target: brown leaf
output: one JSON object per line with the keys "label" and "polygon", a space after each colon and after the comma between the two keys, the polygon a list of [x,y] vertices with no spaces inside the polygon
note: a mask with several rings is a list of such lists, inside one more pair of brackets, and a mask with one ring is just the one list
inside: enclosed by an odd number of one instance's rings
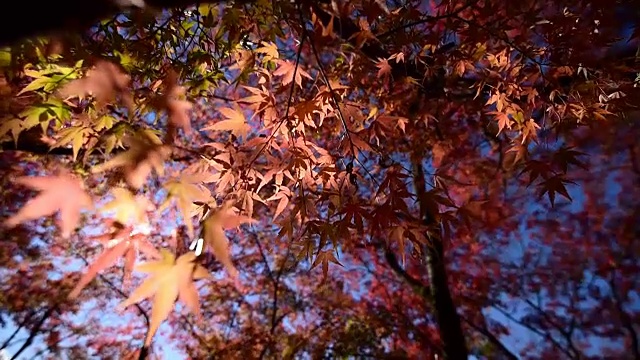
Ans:
{"label": "brown leaf", "polygon": [[558,193],[570,201],[573,201],[567,190],[565,184],[575,184],[575,182],[565,179],[558,175],[546,179],[546,180],[539,184],[539,198],[547,194],[550,201],[552,208],[555,204],[555,194]]}
{"label": "brown leaf", "polygon": [[56,176],[32,177],[20,177],[15,180],[16,183],[29,187],[40,192],[38,196],[28,202],[20,211],[4,222],[5,227],[12,228],[23,222],[40,218],[40,217],[52,215],[59,210],[59,215],[58,224],[61,230],[63,237],[68,237],[78,224],[80,220],[80,211],[84,208],[89,208],[93,206],[93,201],[83,188],[81,181],[69,173],[64,172]]}
{"label": "brown leaf", "polygon": [[165,90],[160,102],[168,114],[169,127],[182,128],[184,132],[187,136],[192,132],[191,121],[189,114],[189,111],[193,108],[193,104],[189,101],[181,99],[185,96],[185,88],[178,85],[178,76],[176,72],[170,71],[165,80]]}

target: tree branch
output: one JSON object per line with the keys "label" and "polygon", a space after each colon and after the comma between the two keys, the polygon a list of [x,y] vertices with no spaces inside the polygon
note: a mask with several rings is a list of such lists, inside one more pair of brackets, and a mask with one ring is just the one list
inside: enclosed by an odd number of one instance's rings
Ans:
{"label": "tree branch", "polygon": [[490,343],[497,347],[509,360],[518,360],[519,358],[504,345],[497,336],[492,333],[486,326],[481,326],[477,325],[470,320],[463,316],[462,320],[468,324],[469,326],[477,331],[488,339]]}
{"label": "tree branch", "polygon": [[416,293],[424,299],[430,302],[433,300],[429,291],[428,287],[419,280],[413,277],[405,271],[399,263],[395,255],[391,250],[387,249],[384,254],[387,261],[393,271],[399,276],[408,284],[409,284],[415,293]]}
{"label": "tree branch", "polygon": [[53,306],[49,307],[47,311],[43,315],[40,319],[35,325],[33,329],[31,329],[29,336],[23,344],[13,356],[10,360],[14,360],[32,344],[34,339],[39,333],[42,327],[46,321],[58,308],[58,304],[54,304]]}

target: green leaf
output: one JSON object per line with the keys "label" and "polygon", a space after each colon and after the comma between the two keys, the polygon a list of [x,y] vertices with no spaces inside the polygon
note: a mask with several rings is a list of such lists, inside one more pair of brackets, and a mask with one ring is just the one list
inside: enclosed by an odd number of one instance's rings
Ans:
{"label": "green leaf", "polygon": [[37,78],[24,88],[17,94],[18,96],[27,92],[35,91],[44,88],[51,83],[51,79],[47,77],[39,77],[41,78]]}
{"label": "green leaf", "polygon": [[104,129],[111,129],[116,121],[117,121],[114,117],[107,115],[100,117],[97,121],[94,126],[95,131],[100,131]]}
{"label": "green leaf", "polygon": [[92,131],[88,128],[79,126],[72,127],[66,128],[60,131],[61,138],[57,142],[51,146],[51,149],[71,144],[73,153],[73,160],[75,161],[78,153],[83,144],[85,139]]}
{"label": "green leaf", "polygon": [[0,50],[0,67],[7,67],[11,65],[11,61],[12,57],[11,50],[10,48],[3,48],[1,49]]}

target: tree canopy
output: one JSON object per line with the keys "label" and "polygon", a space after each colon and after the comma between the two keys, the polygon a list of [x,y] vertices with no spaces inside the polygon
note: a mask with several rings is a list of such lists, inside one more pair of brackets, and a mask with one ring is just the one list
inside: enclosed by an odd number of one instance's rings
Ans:
{"label": "tree canopy", "polygon": [[640,358],[639,305],[640,162],[639,158],[640,6],[632,0],[415,1],[392,0],[318,1],[258,0],[195,2],[176,0],[86,2],[69,0],[38,5],[25,2],[17,5],[27,24],[16,29],[5,20],[0,27],[0,174],[2,215],[0,325],[8,329],[1,345],[15,358],[175,358],[450,358]]}

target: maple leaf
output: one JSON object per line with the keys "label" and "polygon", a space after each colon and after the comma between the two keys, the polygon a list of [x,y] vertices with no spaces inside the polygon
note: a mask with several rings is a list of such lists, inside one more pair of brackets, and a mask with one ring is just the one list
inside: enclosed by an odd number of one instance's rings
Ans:
{"label": "maple leaf", "polygon": [[193,108],[193,104],[189,101],[183,100],[180,99],[185,96],[185,88],[178,85],[178,74],[174,71],[169,71],[169,72],[165,80],[165,90],[161,100],[162,107],[167,111],[168,115],[169,126],[182,129],[187,136],[192,132],[191,122],[189,112]]}
{"label": "maple leaf", "polygon": [[540,128],[540,127],[533,119],[529,119],[522,128],[522,144],[524,144],[527,138],[531,138],[534,142],[537,142],[537,132]]}
{"label": "maple leaf", "polygon": [[262,41],[261,43],[261,47],[257,48],[254,52],[259,53],[266,55],[264,57],[264,61],[270,61],[279,58],[279,54],[278,49],[275,43]]}
{"label": "maple leaf", "polygon": [[141,196],[134,196],[129,190],[122,188],[113,188],[111,191],[114,197],[114,199],[105,204],[101,209],[106,212],[111,211],[115,211],[115,220],[122,224],[128,224],[131,222],[138,223],[144,221],[146,215],[146,211],[153,210],[153,204],[147,199]]}
{"label": "maple leaf", "polygon": [[93,130],[89,128],[81,126],[73,126],[61,130],[58,134],[60,137],[60,139],[51,145],[51,149],[64,146],[70,144],[72,145],[73,159],[75,161],[79,152],[81,148],[88,136],[93,134]]}
{"label": "maple leaf", "polygon": [[195,263],[196,256],[191,252],[184,254],[176,260],[174,255],[166,249],[160,249],[161,260],[143,263],[136,266],[135,271],[150,274],[138,288],[134,290],[126,300],[119,305],[120,310],[153,296],[152,310],[149,327],[145,341],[145,346],[149,346],[153,337],[160,325],[169,315],[177,298],[193,313],[198,317],[201,317],[198,293],[194,280],[205,279],[211,277],[205,268]]}
{"label": "maple leaf", "polygon": [[323,282],[326,280],[328,272],[329,263],[333,263],[343,267],[343,265],[339,262],[335,256],[334,251],[328,250],[324,251],[320,251],[316,257],[311,267],[313,269],[322,263]]}
{"label": "maple leaf", "polygon": [[22,126],[23,120],[15,118],[10,120],[3,120],[0,126],[0,139],[8,133],[10,133],[16,147],[17,147],[18,140],[20,133],[24,130]]}
{"label": "maple leaf", "polygon": [[131,227],[124,227],[104,235],[92,238],[92,239],[101,242],[105,249],[89,266],[75,287],[68,296],[69,299],[75,299],[88,284],[102,271],[114,265],[123,256],[125,260],[123,284],[128,283],[138,252],[141,251],[148,257],[152,259],[161,257],[160,253],[146,240],[144,235],[138,234],[131,236]]}
{"label": "maple leaf", "polygon": [[390,58],[389,56],[389,60],[395,60],[396,62],[397,63],[404,62],[404,53],[400,52],[399,52],[395,54],[393,54]]}
{"label": "maple leaf", "polygon": [[89,70],[84,78],[73,80],[58,91],[61,97],[85,96],[89,94],[94,96],[99,106],[103,106],[108,103],[112,102],[115,98],[116,94],[119,94],[125,104],[129,109],[133,109],[133,99],[131,94],[127,90],[130,82],[130,78],[127,74],[123,73],[119,67],[111,62],[103,61],[99,61],[93,69]]}
{"label": "maple leaf", "polygon": [[540,189],[538,196],[539,198],[543,196],[546,192],[553,208],[555,199],[555,195],[557,192],[572,202],[572,199],[567,190],[564,184],[575,184],[575,182],[562,178],[560,175],[556,175],[545,180],[539,184]]}
{"label": "maple leaf", "polygon": [[227,108],[222,108],[218,110],[224,117],[226,119],[207,127],[201,129],[203,130],[226,131],[231,131],[234,136],[246,138],[246,134],[250,131],[251,127],[247,124],[246,119],[244,115],[241,110],[237,109]]}
{"label": "maple leaf", "polygon": [[40,194],[26,203],[17,213],[5,221],[4,225],[9,228],[13,228],[19,224],[28,221],[51,215],[59,211],[59,218],[58,223],[63,237],[68,237],[79,223],[80,219],[80,211],[84,208],[90,208],[94,205],[91,197],[84,191],[81,181],[67,172],[63,172],[56,176],[30,177],[19,177],[14,182],[31,188],[40,191]]}
{"label": "maple leaf", "polygon": [[[507,129],[511,129],[512,125],[512,121],[507,114],[497,111],[492,111],[487,114],[494,115],[496,119],[498,122],[498,132],[496,136],[500,134],[504,129],[506,127]],[[500,102],[497,103],[500,104]]]}
{"label": "maple leaf", "polygon": [[529,181],[527,186],[530,186],[539,176],[545,179],[549,178],[551,171],[551,167],[546,163],[541,161],[535,160],[529,160],[524,168],[520,173],[520,175],[525,174],[523,173],[529,172]]}
{"label": "maple leaf", "polygon": [[295,76],[295,82],[298,86],[302,87],[302,76],[306,77],[307,79],[311,79],[311,76],[307,72],[303,70],[293,62],[285,60],[282,60],[278,62],[279,66],[277,70],[272,74],[275,76],[282,76],[282,85],[286,85],[294,81],[294,74]]}
{"label": "maple leaf", "polygon": [[[511,168],[521,160],[525,159],[528,153],[527,147],[521,144],[516,144],[506,151],[506,154],[510,154],[514,153],[512,157],[505,156],[505,164],[507,168]],[[510,159],[510,161],[506,160]]]}
{"label": "maple leaf", "polygon": [[199,183],[203,180],[203,176],[195,176],[191,174],[185,174],[178,179],[168,181],[164,186],[168,193],[167,197],[163,204],[159,207],[159,213],[165,210],[174,200],[183,218],[189,237],[194,237],[194,233],[191,210],[194,202],[206,202],[211,198],[211,194],[209,190]]}
{"label": "maple leaf", "polygon": [[579,151],[573,149],[573,147],[568,147],[564,146],[556,151],[553,155],[552,161],[564,172],[562,173],[567,173],[569,165],[574,165],[579,167],[584,170],[588,170],[588,166],[583,162],[578,159],[578,156],[583,156],[587,155]]}
{"label": "maple leaf", "polygon": [[99,173],[116,168],[122,168],[126,180],[130,186],[137,189],[141,188],[144,183],[153,170],[159,175],[164,174],[164,162],[168,157],[170,153],[170,149],[166,146],[159,144],[147,136],[126,139],[130,146],[129,150],[116,156],[104,163],[96,166],[92,169],[92,173]]}
{"label": "maple leaf", "polygon": [[256,222],[256,220],[246,216],[238,215],[234,210],[232,201],[226,201],[220,208],[213,210],[209,216],[203,221],[203,237],[207,247],[221,264],[222,264],[233,279],[237,279],[238,275],[238,271],[235,267],[230,257],[229,244],[229,240],[225,234],[224,230],[236,228],[243,224]]}
{"label": "maple leaf", "polygon": [[391,73],[392,68],[387,59],[379,58],[377,64],[376,62],[376,67],[379,69],[377,75],[380,78]]}

